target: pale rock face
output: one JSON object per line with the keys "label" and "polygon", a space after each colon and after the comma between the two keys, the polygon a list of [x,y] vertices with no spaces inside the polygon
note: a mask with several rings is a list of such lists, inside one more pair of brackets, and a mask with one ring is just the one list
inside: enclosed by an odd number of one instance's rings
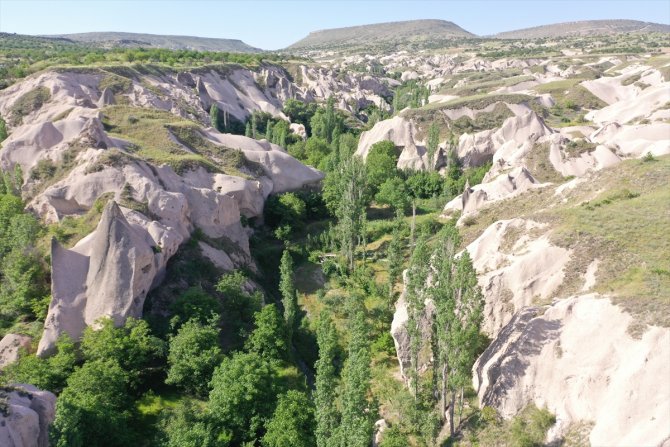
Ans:
{"label": "pale rock face", "polygon": [[48,428],[55,418],[56,396],[50,392],[40,390],[31,385],[13,385],[5,391],[0,391],[7,398],[7,414],[0,414],[0,444],[4,447],[48,447]]}
{"label": "pale rock face", "polygon": [[554,303],[542,314],[535,308],[527,308],[517,314],[500,332],[474,366],[474,385],[482,405],[494,406],[506,417],[510,417],[530,402],[540,407],[545,407],[557,417],[557,437],[578,421],[592,421],[594,425],[589,438],[591,445],[627,446],[632,445],[661,445],[670,435],[670,382],[662,379],[670,368],[670,332],[668,328],[651,327],[638,339],[631,338],[626,329],[633,319],[605,297],[590,294],[568,298]]}
{"label": "pale rock face", "polygon": [[462,216],[458,224],[462,224],[463,220],[467,214],[471,214],[485,207],[491,203],[516,196],[530,189],[547,186],[545,184],[541,184],[532,176],[528,170],[523,167],[518,167],[507,173],[500,174],[492,180],[486,183],[482,183],[471,188],[467,186],[463,194],[456,197],[446,204],[441,217],[448,217],[458,211],[462,211]]}
{"label": "pale rock face", "polygon": [[109,317],[118,325],[122,325],[128,317],[140,317],[144,300],[159,270],[163,269],[167,261],[161,252],[155,252],[158,245],[142,227],[133,225],[127,220],[115,202],[110,202],[105,209],[96,231],[84,239],[71,250],[63,248],[56,241],[52,241],[52,298],[45,324],[44,333],[38,348],[38,355],[50,354],[59,335],[65,331],[75,340],[79,339],[85,327],[93,325],[102,317]]}
{"label": "pale rock face", "polygon": [[[522,115],[511,117],[505,120],[500,128],[496,130],[487,130],[472,134],[464,134],[460,136],[457,154],[465,167],[479,166],[491,160],[495,161],[494,166],[501,170],[514,166],[509,164],[505,166],[503,154],[507,154],[508,158],[520,150],[527,152],[537,140],[554,132],[545,125],[544,121],[531,110]],[[516,154],[515,159],[522,158]]]}
{"label": "pale rock face", "polygon": [[398,168],[419,170],[424,169],[428,166],[428,160],[427,151],[422,142],[417,142],[414,137],[416,130],[414,124],[401,116],[396,117],[378,122],[368,131],[362,132],[356,153],[356,155],[366,159],[371,148],[374,144],[385,140],[392,141],[401,151],[398,162]]}
{"label": "pale rock face", "polygon": [[563,270],[571,258],[569,251],[551,244],[547,231],[541,224],[521,219],[499,221],[488,227],[483,234],[467,247],[478,275],[478,282],[484,295],[485,301],[483,330],[490,335],[494,335],[509,322],[513,314],[539,300],[550,298],[563,281],[564,275]]}
{"label": "pale rock face", "polygon": [[16,362],[19,358],[20,350],[22,349],[29,353],[31,349],[32,338],[28,336],[10,333],[4,336],[0,342],[0,370],[10,364]]}

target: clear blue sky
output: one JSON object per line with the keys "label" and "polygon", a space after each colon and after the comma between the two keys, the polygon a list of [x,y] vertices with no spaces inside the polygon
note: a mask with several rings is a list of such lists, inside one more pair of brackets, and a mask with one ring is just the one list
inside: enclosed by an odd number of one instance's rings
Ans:
{"label": "clear blue sky", "polygon": [[567,0],[559,1],[529,0],[513,1],[493,0],[483,1],[445,0],[439,1],[323,0],[282,1],[148,0],[79,0],[71,1],[49,0],[0,0],[0,31],[27,34],[58,34],[97,31],[118,31],[241,39],[251,45],[265,49],[277,49],[285,47],[315,30],[390,21],[430,18],[449,20],[471,32],[481,35],[557,22],[596,19],[631,19],[670,24],[670,0]]}

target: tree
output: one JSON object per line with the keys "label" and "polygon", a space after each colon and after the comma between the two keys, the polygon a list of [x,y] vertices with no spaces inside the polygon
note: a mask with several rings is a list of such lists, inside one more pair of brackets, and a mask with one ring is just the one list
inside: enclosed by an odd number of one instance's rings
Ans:
{"label": "tree", "polygon": [[252,132],[251,123],[249,122],[247,122],[245,126],[245,136],[249,138],[252,138],[253,136]]}
{"label": "tree", "polygon": [[338,439],[343,447],[365,447],[369,445],[373,429],[373,422],[369,411],[369,403],[367,399],[370,387],[370,355],[368,337],[368,330],[364,306],[361,297],[352,295],[347,300],[348,329],[350,334],[348,350],[348,356],[344,364],[342,372],[342,413]]}
{"label": "tree", "polygon": [[353,271],[355,266],[354,261],[356,248],[364,243],[366,219],[365,211],[369,200],[367,194],[367,179],[366,166],[359,157],[353,156],[346,158],[342,157],[332,175],[327,176],[324,186],[324,199],[329,210],[334,213],[337,219],[337,225],[336,229],[338,236],[342,255],[345,259],[349,270]]}
{"label": "tree", "polygon": [[294,99],[289,99],[284,103],[283,110],[284,112],[291,122],[302,124],[305,126],[307,134],[311,136],[311,130],[310,121],[317,109],[317,105],[314,103],[307,103]]}
{"label": "tree", "polygon": [[430,255],[425,234],[421,234],[413,250],[407,273],[406,301],[408,318],[406,325],[410,344],[410,359],[411,363],[410,376],[410,380],[416,402],[419,398],[419,379],[419,357],[423,344],[423,331],[421,325],[425,308],[425,301],[428,296],[427,294],[428,280],[430,269]]}
{"label": "tree", "polygon": [[266,360],[271,362],[285,359],[288,352],[286,329],[285,323],[274,304],[268,304],[255,314],[255,328],[246,343],[246,347],[248,351],[256,353]]}
{"label": "tree", "polygon": [[297,294],[294,281],[293,261],[289,251],[285,249],[282,256],[280,264],[280,282],[279,287],[282,298],[282,303],[284,310],[284,319],[286,323],[288,342],[291,343],[295,329],[297,329],[299,309],[297,298]]}
{"label": "tree", "polygon": [[291,390],[279,396],[277,406],[271,419],[266,426],[266,433],[262,439],[262,445],[265,447],[312,447],[315,445],[314,430],[314,407],[312,402],[304,392],[295,390]]}
{"label": "tree", "polygon": [[0,117],[0,142],[4,141],[7,138],[8,134],[6,126],[6,123],[2,117]]}
{"label": "tree", "polygon": [[209,411],[219,431],[228,433],[234,445],[255,440],[272,415],[276,400],[276,373],[272,366],[256,353],[241,353],[237,352],[230,357],[226,357],[215,371],[210,384],[211,390],[209,394]]}
{"label": "tree", "polygon": [[337,377],[337,372],[335,363],[338,351],[337,341],[338,337],[336,329],[329,314],[323,313],[320,318],[317,329],[317,341],[319,349],[319,358],[315,365],[316,374],[314,395],[316,423],[316,447],[330,447],[330,441],[334,436],[339,423],[339,416],[336,405]]}
{"label": "tree", "polygon": [[374,144],[370,149],[366,161],[366,168],[368,184],[373,196],[385,181],[398,175],[397,167],[398,155],[395,145],[392,141],[385,140]]}
{"label": "tree", "polygon": [[410,204],[410,196],[403,180],[397,176],[386,180],[381,186],[375,196],[375,201],[380,204],[389,205],[397,213],[404,214],[404,213]]}
{"label": "tree", "polygon": [[270,196],[266,202],[264,214],[267,224],[273,227],[277,227],[287,225],[294,229],[300,228],[304,224],[304,220],[306,216],[306,204],[296,193],[288,192],[278,195]]}
{"label": "tree", "polygon": [[188,399],[181,400],[175,408],[170,411],[161,421],[159,428],[160,429],[161,445],[168,447],[227,447],[229,444],[229,440],[226,435],[219,436],[209,420],[197,404]]}
{"label": "tree", "polygon": [[169,369],[165,383],[179,386],[188,392],[198,396],[205,396],[208,390],[207,386],[214,370],[220,361],[221,351],[218,345],[218,338],[219,332],[214,323],[203,325],[195,320],[188,320],[179,330],[176,335],[170,338],[168,360]]}
{"label": "tree", "polygon": [[128,318],[124,326],[116,327],[110,318],[104,318],[98,321],[100,326],[97,330],[90,327],[85,329],[81,343],[81,349],[84,359],[88,361],[112,359],[128,374],[129,387],[136,389],[139,385],[143,376],[147,374],[149,366],[156,365],[158,360],[164,356],[165,348],[163,341],[153,336],[146,321],[132,318]]}
{"label": "tree", "polygon": [[173,315],[172,325],[177,329],[182,323],[192,319],[204,324],[212,319],[219,320],[222,308],[220,301],[199,287],[191,287],[178,297],[170,306],[171,315]]}
{"label": "tree", "polygon": [[392,232],[392,237],[387,250],[389,293],[388,310],[392,310],[395,300],[394,286],[400,281],[402,273],[404,257],[403,256],[403,247],[404,243],[403,228],[405,225],[401,215],[397,215]]}
{"label": "tree", "polygon": [[235,271],[222,276],[216,286],[216,290],[222,294],[224,298],[222,308],[222,321],[229,334],[232,347],[241,347],[246,336],[252,330],[254,314],[261,309],[261,304],[263,301],[262,295],[259,291],[249,292],[247,283],[248,279],[241,271]]}
{"label": "tree", "polygon": [[210,121],[211,127],[219,131],[220,132],[223,130],[221,125],[220,124],[220,117],[219,110],[218,106],[215,103],[211,105],[210,112]]}
{"label": "tree", "polygon": [[80,447],[91,446],[120,447],[135,444],[131,423],[134,418],[134,406],[127,389],[126,374],[114,360],[96,360],[86,363],[73,373],[67,381],[67,386],[59,396],[56,407],[56,414],[51,431],[51,444],[57,447]]}
{"label": "tree", "polygon": [[439,128],[436,122],[432,122],[430,126],[428,132],[427,150],[428,160],[428,170],[434,170],[436,160],[435,159],[435,155],[437,151],[439,144]]}
{"label": "tree", "polygon": [[435,264],[435,278],[430,293],[435,304],[433,356],[435,360],[434,365],[434,375],[439,378],[439,387],[436,391],[440,398],[440,418],[444,418],[449,399],[449,419],[452,437],[454,433],[454,410],[457,393],[469,384],[471,377],[471,370],[478,353],[480,341],[479,334],[483,317],[483,296],[477,282],[476,274],[467,249],[462,253],[458,259],[454,260],[459,241],[458,233],[452,226],[443,231],[433,257]]}

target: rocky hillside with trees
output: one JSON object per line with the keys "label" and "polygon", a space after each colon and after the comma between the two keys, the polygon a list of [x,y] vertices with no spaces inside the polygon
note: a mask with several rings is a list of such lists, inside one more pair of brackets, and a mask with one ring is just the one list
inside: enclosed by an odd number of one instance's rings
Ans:
{"label": "rocky hillside with trees", "polygon": [[664,445],[670,440],[670,384],[663,379],[670,367],[670,219],[670,59],[666,34],[563,36],[534,40],[476,39],[462,31],[448,46],[439,34],[461,30],[449,22],[424,21],[369,27],[379,36],[413,35],[425,50],[410,52],[387,45],[356,51],[344,32],[313,34],[329,44],[307,56],[91,46],[50,39],[4,36],[0,42],[0,385],[0,446],[314,447]]}

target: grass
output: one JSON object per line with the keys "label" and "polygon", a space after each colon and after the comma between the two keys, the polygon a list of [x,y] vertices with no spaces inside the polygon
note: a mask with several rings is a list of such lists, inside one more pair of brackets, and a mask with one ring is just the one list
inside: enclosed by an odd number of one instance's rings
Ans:
{"label": "grass", "polygon": [[211,161],[196,153],[190,152],[173,137],[168,128],[167,124],[178,125],[194,125],[189,121],[181,121],[169,112],[152,109],[136,108],[120,105],[116,105],[103,108],[104,118],[103,123],[109,135],[129,141],[132,146],[130,150],[133,155],[158,165],[168,164],[178,173],[199,167],[203,167],[211,172],[220,172],[221,168]]}
{"label": "grass", "polygon": [[48,102],[51,96],[49,89],[45,87],[38,87],[28,92],[27,92],[17,99],[10,109],[11,121],[13,125],[18,125],[22,122],[23,117],[41,108],[44,103]]}
{"label": "grass", "polygon": [[478,110],[484,109],[490,105],[499,102],[514,104],[524,103],[522,102],[530,101],[533,97],[522,94],[495,94],[491,95],[484,94],[480,95],[474,95],[455,99],[445,103],[431,103],[419,109],[422,110],[451,109],[465,108],[465,107]]}

